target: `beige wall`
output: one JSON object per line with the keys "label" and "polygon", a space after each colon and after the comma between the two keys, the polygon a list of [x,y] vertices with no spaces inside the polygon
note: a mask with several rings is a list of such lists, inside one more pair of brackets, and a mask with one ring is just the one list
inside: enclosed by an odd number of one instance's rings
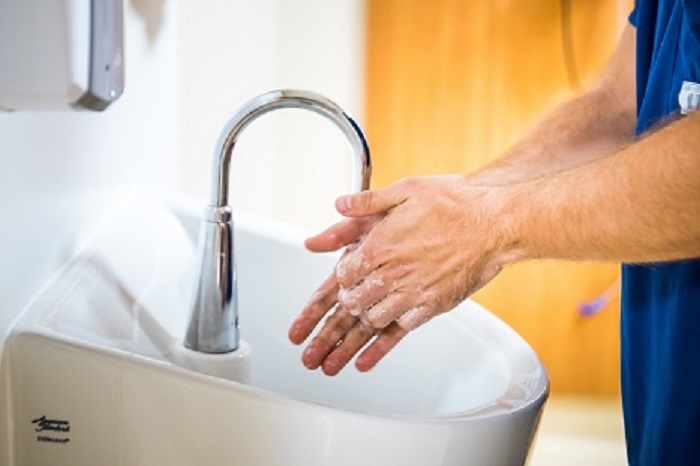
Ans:
{"label": "beige wall", "polygon": [[[570,22],[566,22],[559,0],[502,0],[487,2],[456,0],[369,0],[367,108],[368,132],[374,144],[376,185],[384,185],[406,176],[471,172],[501,154],[544,114],[579,91],[573,84],[589,85],[600,74],[611,55],[628,12],[618,0],[572,0]],[[616,264],[541,262],[511,266],[475,295],[474,299],[502,318],[533,346],[549,371],[554,393],[617,394],[619,387],[619,301],[614,292],[620,266]],[[596,317],[584,318],[578,315],[578,304],[594,299],[610,288],[613,295],[605,309]],[[568,28],[571,32],[571,48],[575,67],[568,67],[561,32]],[[575,68],[578,79],[571,79]]]}

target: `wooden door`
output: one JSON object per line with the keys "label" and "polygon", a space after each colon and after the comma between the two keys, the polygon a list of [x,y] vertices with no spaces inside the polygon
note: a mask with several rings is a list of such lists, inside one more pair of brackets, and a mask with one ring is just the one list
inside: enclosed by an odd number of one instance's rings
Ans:
{"label": "wooden door", "polygon": [[[367,0],[367,131],[374,162],[373,187],[381,187],[407,176],[470,172],[502,153],[543,114],[590,83],[601,72],[611,54],[627,14],[627,1],[613,0],[430,0]],[[619,306],[614,286],[620,269],[617,264],[580,264],[547,262],[511,266],[474,298],[510,324],[535,348],[548,369],[555,393],[617,394],[619,389]],[[594,299],[609,288],[611,300],[595,317],[582,318],[578,313],[578,304]]]}

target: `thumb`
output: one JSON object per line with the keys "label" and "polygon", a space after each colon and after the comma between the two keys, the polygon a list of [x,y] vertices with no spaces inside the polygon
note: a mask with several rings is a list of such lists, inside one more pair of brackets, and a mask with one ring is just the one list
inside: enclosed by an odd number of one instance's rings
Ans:
{"label": "thumb", "polygon": [[339,197],[336,201],[336,208],[339,213],[347,217],[360,217],[385,212],[402,203],[406,200],[406,196],[399,190],[394,189],[392,186],[382,189],[363,191],[359,193]]}

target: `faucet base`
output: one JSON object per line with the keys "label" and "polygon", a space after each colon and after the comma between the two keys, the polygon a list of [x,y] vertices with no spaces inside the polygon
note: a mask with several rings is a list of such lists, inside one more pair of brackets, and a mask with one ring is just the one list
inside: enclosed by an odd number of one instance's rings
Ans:
{"label": "faucet base", "polygon": [[244,341],[240,341],[237,349],[231,352],[219,354],[211,354],[199,352],[186,348],[181,341],[175,341],[170,349],[170,353],[171,361],[179,366],[192,371],[211,376],[244,384],[251,385],[253,381],[252,354],[252,347]]}

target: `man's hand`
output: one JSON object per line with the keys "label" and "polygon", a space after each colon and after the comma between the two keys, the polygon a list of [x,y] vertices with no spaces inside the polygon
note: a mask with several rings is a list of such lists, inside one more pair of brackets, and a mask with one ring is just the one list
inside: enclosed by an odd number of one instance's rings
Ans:
{"label": "man's hand", "polygon": [[436,316],[453,308],[493,278],[505,264],[517,259],[516,242],[509,236],[508,219],[500,214],[499,188],[477,187],[458,175],[403,180],[385,189],[368,191],[338,199],[335,208],[348,219],[307,240],[306,246],[313,251],[332,251],[350,245],[332,273],[316,292],[290,328],[289,338],[298,345],[306,339],[324,316],[329,314],[322,327],[303,353],[303,362],[310,369],[321,368],[328,375],[336,375],[365,345],[369,344],[355,362],[360,371],[368,371],[407,334]]}

